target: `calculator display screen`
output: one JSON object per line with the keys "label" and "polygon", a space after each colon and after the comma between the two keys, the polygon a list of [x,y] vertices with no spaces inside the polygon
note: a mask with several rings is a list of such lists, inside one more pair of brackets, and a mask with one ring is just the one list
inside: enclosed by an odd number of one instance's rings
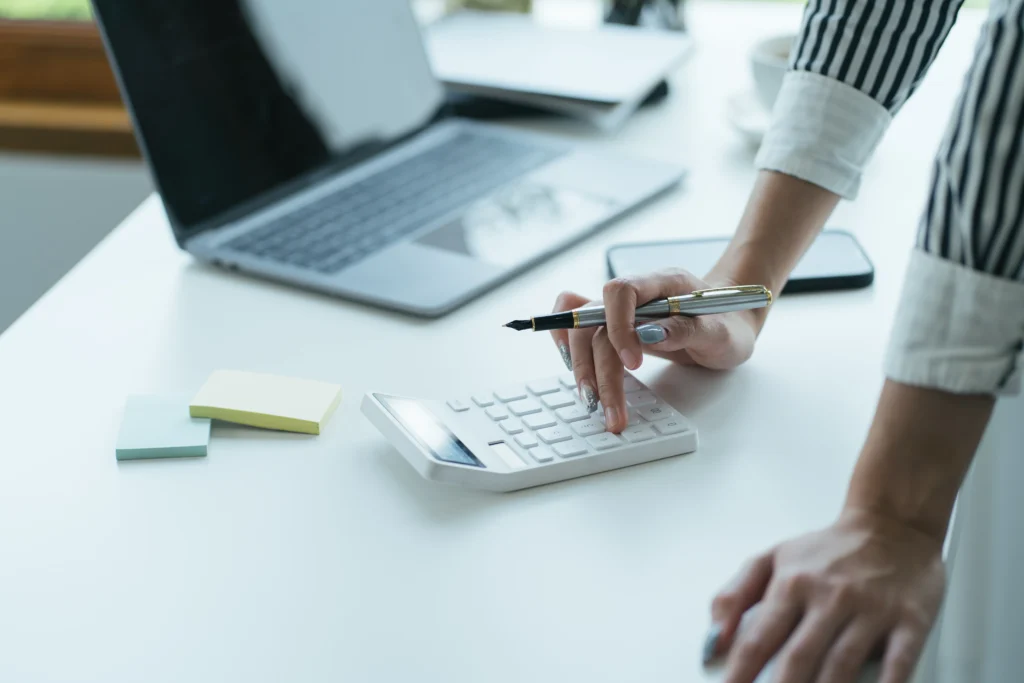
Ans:
{"label": "calculator display screen", "polygon": [[468,448],[429,411],[417,401],[378,394],[373,394],[386,409],[420,445],[439,461],[484,468],[483,464]]}

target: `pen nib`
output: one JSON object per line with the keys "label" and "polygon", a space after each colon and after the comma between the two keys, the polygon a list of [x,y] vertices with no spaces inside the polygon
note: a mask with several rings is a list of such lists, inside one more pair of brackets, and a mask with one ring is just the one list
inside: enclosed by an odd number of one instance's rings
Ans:
{"label": "pen nib", "polygon": [[520,331],[533,328],[532,322],[529,320],[514,320],[510,322],[505,324],[504,326],[515,330]]}

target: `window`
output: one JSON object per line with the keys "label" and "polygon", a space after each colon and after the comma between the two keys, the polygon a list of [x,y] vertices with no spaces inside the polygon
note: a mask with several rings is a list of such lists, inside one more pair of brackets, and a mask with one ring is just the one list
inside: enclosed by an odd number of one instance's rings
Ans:
{"label": "window", "polygon": [[62,20],[88,20],[90,16],[90,6],[88,0],[0,0],[0,17],[14,19],[47,20],[51,21]]}
{"label": "window", "polygon": [[0,149],[130,156],[138,156],[127,114],[122,105],[97,29],[90,19],[88,0],[0,0]]}

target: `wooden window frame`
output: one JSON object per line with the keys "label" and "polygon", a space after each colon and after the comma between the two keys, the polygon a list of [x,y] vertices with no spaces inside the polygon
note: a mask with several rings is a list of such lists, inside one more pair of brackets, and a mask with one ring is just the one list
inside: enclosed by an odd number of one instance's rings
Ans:
{"label": "wooden window frame", "polygon": [[138,157],[130,120],[124,108],[96,24],[85,21],[40,21],[0,19],[0,149],[128,157]]}

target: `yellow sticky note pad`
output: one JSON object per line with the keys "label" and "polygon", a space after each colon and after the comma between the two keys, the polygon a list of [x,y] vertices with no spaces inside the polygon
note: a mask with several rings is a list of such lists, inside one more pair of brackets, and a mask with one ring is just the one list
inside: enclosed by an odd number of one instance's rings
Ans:
{"label": "yellow sticky note pad", "polygon": [[318,381],[239,371],[221,370],[213,373],[190,403],[189,412],[193,418],[208,418],[263,428],[319,435],[321,427],[341,401],[341,386]]}

